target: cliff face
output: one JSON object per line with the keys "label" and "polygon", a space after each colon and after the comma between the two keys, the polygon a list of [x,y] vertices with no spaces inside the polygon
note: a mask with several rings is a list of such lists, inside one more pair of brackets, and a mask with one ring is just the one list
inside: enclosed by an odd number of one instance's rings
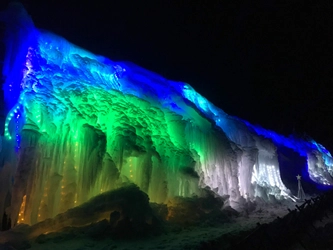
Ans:
{"label": "cliff face", "polygon": [[[267,201],[272,197],[279,199],[295,199],[281,179],[277,147],[285,147],[291,149],[307,161],[310,178],[317,183],[329,185],[333,184],[330,174],[332,163],[332,157],[323,146],[314,142],[284,137],[250,124],[240,119],[229,116],[200,95],[189,84],[166,80],[160,76],[127,62],[114,62],[101,56],[94,55],[53,34],[38,30],[31,25],[26,27],[22,21],[9,31],[9,41],[15,40],[7,49],[6,66],[3,73],[6,78],[4,88],[8,112],[2,144],[0,174],[0,214],[7,213],[12,220],[12,224],[21,223],[33,224],[56,215],[82,203],[103,192],[117,188],[124,182],[132,182],[149,195],[151,201],[162,203],[175,196],[187,197],[202,194],[201,188],[208,187],[221,196],[228,195],[230,204],[236,208],[240,206],[247,200],[254,200],[257,196]],[[23,11],[21,18],[31,21]]]}

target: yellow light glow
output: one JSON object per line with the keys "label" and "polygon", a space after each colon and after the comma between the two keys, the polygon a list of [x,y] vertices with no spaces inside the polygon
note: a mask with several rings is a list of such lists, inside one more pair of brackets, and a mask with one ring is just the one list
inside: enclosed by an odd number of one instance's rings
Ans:
{"label": "yellow light glow", "polygon": [[21,220],[21,222],[24,221],[24,214],[26,202],[26,195],[24,195],[22,201],[20,208],[20,210],[18,216],[18,224]]}

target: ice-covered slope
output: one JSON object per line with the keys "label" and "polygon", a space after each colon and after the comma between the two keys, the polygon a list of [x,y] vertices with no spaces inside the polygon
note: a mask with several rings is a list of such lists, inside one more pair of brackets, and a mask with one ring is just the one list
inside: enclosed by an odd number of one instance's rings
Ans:
{"label": "ice-covered slope", "polygon": [[253,200],[256,196],[268,201],[272,196],[279,200],[293,197],[281,179],[277,147],[289,148],[307,160],[308,171],[312,180],[321,184],[332,185],[331,173],[332,157],[324,147],[314,142],[285,137],[253,125],[240,119],[228,115],[205,99],[186,83],[171,81],[128,62],[115,62],[88,52],[51,33],[36,29],[25,11],[18,4],[12,4],[6,20],[8,29],[7,54],[3,75],[7,78],[3,87],[8,110],[2,142],[0,174],[0,215],[6,210],[14,225],[18,222],[33,224],[55,215],[84,202],[102,192],[116,188],[123,182],[134,182],[155,202],[166,202],[170,197],[201,195],[201,188],[208,187],[221,196],[228,195],[231,206],[240,207],[247,200]]}

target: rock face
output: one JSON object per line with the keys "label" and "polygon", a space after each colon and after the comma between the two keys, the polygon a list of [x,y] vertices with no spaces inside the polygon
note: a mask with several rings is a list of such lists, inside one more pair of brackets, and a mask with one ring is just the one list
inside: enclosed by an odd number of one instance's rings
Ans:
{"label": "rock face", "polygon": [[[153,202],[162,203],[175,196],[189,197],[202,194],[201,188],[208,187],[218,195],[229,197],[230,206],[236,208],[248,200],[253,200],[257,197],[269,200],[272,195],[276,199],[294,198],[280,178],[278,147],[288,148],[297,153],[307,164],[310,178],[317,183],[328,185],[333,184],[331,177],[332,157],[324,147],[314,142],[285,137],[253,125],[238,118],[229,116],[195,91],[191,86],[185,83],[171,81],[128,62],[115,62],[88,52],[53,34],[34,28],[31,20],[18,3],[12,3],[7,13],[8,38],[7,55],[3,74],[6,80],[3,87],[8,110],[0,156],[0,216],[6,211],[13,225],[17,223],[33,224],[55,216],[83,203],[99,194],[116,188],[124,182],[134,182]],[[15,25],[10,25],[14,20],[18,21]]]}

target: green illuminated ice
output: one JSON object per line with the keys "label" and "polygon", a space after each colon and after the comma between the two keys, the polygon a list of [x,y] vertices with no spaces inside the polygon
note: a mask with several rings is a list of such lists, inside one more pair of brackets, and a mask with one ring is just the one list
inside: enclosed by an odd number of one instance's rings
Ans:
{"label": "green illuminated ice", "polygon": [[331,177],[332,156],[319,144],[281,136],[226,114],[199,94],[188,84],[166,80],[162,77],[130,63],[116,62],[88,52],[55,35],[25,25],[30,19],[20,15],[22,32],[12,37],[18,46],[7,52],[4,91],[9,112],[5,122],[5,132],[0,156],[4,163],[0,168],[0,216],[5,210],[12,220],[12,224],[21,223],[34,224],[72,208],[103,192],[119,187],[124,183],[132,182],[149,195],[151,201],[163,203],[176,196],[189,197],[202,194],[202,188],[207,187],[220,196],[229,197],[229,204],[236,208],[257,197],[267,201],[272,197],[276,199],[295,199],[281,180],[277,147],[292,149],[307,161],[311,179],[319,183],[328,185],[333,183]]}

